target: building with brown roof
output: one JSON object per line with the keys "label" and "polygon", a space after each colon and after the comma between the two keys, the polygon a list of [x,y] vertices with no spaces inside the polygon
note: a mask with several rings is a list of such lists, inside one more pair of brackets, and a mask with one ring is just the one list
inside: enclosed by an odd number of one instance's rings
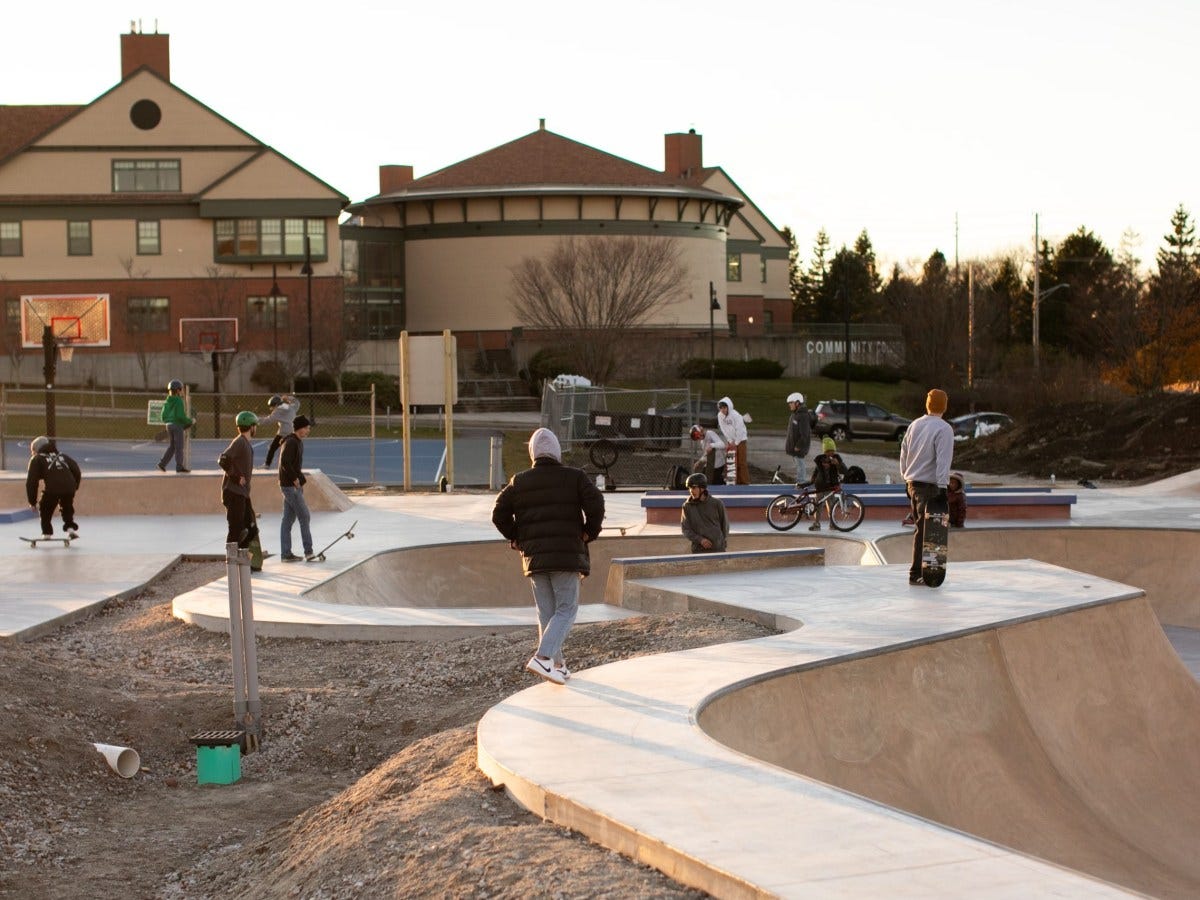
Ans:
{"label": "building with brown roof", "polygon": [[701,136],[693,132],[665,135],[665,168],[656,171],[546,130],[544,120],[535,132],[417,179],[408,165],[381,165],[378,194],[347,207],[353,218],[342,225],[343,253],[349,278],[347,301],[349,313],[372,337],[394,336],[402,327],[415,332],[454,331],[461,351],[504,349],[529,323],[519,321],[512,305],[512,271],[526,258],[544,256],[565,236],[587,239],[613,235],[664,236],[677,242],[686,271],[685,299],[661,310],[648,324],[649,328],[684,333],[709,332],[711,283],[721,306],[719,327],[748,335],[769,333],[773,324],[791,322],[787,240],[720,167],[703,166]]}
{"label": "building with brown roof", "polygon": [[108,302],[109,346],[78,354],[60,373],[63,383],[93,382],[118,386],[163,385],[170,377],[200,382],[211,367],[207,355],[180,356],[180,319],[237,319],[241,351],[273,358],[295,373],[303,372],[309,280],[302,274],[307,252],[311,261],[314,316],[324,323],[319,335],[340,324],[341,284],[337,221],[347,197],[171,83],[169,35],[132,33],[121,36],[121,81],[89,103],[76,106],[0,106],[0,295],[3,301],[6,378],[39,381],[43,354],[21,341],[22,299],[82,295]]}

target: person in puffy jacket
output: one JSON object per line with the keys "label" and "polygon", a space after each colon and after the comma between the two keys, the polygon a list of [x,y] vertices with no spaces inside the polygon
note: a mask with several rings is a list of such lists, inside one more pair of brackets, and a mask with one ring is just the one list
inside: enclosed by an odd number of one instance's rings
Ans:
{"label": "person in puffy jacket", "polygon": [[523,573],[530,578],[539,622],[539,643],[535,653],[526,664],[527,670],[553,683],[563,685],[570,676],[562,650],[577,614],[580,580],[591,572],[588,544],[599,536],[605,511],[604,497],[583,470],[564,465],[558,439],[550,429],[540,428],[532,433],[528,448],[533,467],[516,474],[496,497],[491,520],[497,529],[522,556]]}
{"label": "person in puffy jacket", "polygon": [[[31,456],[27,468],[26,492],[29,506],[39,510],[43,537],[50,538],[55,535],[52,521],[55,509],[61,507],[63,530],[72,538],[78,537],[78,526],[74,516],[74,498],[81,481],[81,470],[75,460],[57,449],[54,439],[46,436],[39,436],[30,443]],[[37,491],[39,483],[44,483],[41,501],[37,502]]]}

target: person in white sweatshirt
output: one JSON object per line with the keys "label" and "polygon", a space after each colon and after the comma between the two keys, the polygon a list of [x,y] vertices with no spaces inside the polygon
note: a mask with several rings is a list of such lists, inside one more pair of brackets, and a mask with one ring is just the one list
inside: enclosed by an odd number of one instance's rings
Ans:
{"label": "person in white sweatshirt", "polygon": [[921,577],[921,559],[925,528],[925,515],[928,504],[936,498],[945,499],[951,470],[954,445],[953,427],[942,419],[948,405],[948,396],[941,389],[932,389],[927,393],[926,404],[927,414],[913,421],[906,430],[900,449],[900,470],[905,482],[915,526],[909,580],[910,585],[924,584]]}
{"label": "person in white sweatshirt", "polygon": [[[718,425],[727,445],[735,450],[736,468],[735,484],[750,484],[747,457],[747,431],[744,417],[736,411],[730,397],[722,397],[718,402]],[[727,471],[726,476],[728,482],[729,473]]]}

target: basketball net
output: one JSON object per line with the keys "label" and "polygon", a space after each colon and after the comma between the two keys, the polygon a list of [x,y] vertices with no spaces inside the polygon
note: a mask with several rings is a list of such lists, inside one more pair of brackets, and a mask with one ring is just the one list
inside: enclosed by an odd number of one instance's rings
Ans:
{"label": "basketball net", "polygon": [[74,348],[70,346],[60,346],[59,351],[60,357],[63,362],[72,362]]}

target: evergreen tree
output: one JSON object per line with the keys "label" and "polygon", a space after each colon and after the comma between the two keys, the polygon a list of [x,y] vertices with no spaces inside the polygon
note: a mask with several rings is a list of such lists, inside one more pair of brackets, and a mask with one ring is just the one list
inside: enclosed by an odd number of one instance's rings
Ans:
{"label": "evergreen tree", "polygon": [[818,231],[812,251],[812,258],[804,272],[800,275],[799,293],[796,301],[797,313],[797,321],[810,322],[820,321],[817,311],[821,295],[824,290],[828,274],[830,241],[826,232],[823,228]]}
{"label": "evergreen tree", "polygon": [[798,244],[794,233],[788,225],[781,230],[788,247],[788,275],[789,293],[792,303],[793,321],[798,321],[800,317],[799,313],[801,305],[802,293],[802,276],[800,270]]}
{"label": "evergreen tree", "polygon": [[1129,383],[1139,390],[1153,390],[1178,381],[1194,381],[1200,378],[1200,269],[1198,265],[1195,228],[1186,209],[1181,204],[1171,216],[1171,229],[1156,256],[1158,271],[1151,277],[1138,317],[1143,344],[1129,375]]}

